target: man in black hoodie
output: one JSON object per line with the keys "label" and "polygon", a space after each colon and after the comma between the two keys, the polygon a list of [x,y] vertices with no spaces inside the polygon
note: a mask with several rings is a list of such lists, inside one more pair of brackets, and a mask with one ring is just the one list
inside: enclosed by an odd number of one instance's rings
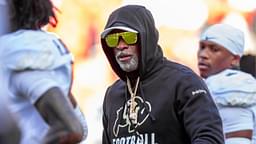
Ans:
{"label": "man in black hoodie", "polygon": [[182,65],[167,60],[163,55],[161,48],[158,44],[158,32],[155,26],[151,12],[142,6],[134,5],[129,5],[116,9],[110,16],[104,30],[101,35],[101,43],[105,54],[113,70],[120,78],[107,89],[103,105],[103,124],[104,128],[103,135],[103,144],[164,144],[223,144],[224,142],[221,120],[217,109],[204,82],[190,69]]}

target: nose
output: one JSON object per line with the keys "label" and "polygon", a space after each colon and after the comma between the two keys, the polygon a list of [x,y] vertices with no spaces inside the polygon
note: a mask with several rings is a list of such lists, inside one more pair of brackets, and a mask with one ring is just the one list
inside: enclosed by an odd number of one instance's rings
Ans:
{"label": "nose", "polygon": [[208,48],[206,47],[204,48],[199,48],[198,53],[198,58],[205,59],[209,58]]}
{"label": "nose", "polygon": [[121,50],[129,48],[128,47],[128,46],[125,41],[121,38],[120,37],[118,44],[116,48]]}

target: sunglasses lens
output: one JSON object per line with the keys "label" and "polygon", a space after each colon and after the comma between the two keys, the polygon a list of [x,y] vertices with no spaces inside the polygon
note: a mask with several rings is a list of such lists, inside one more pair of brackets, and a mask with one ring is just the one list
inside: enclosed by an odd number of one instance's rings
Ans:
{"label": "sunglasses lens", "polygon": [[119,36],[117,32],[116,34],[111,34],[106,36],[105,40],[107,45],[110,47],[116,47],[118,43]]}
{"label": "sunglasses lens", "polygon": [[116,33],[107,35],[105,39],[106,43],[108,46],[109,47],[113,48],[117,46],[119,41],[119,36],[121,36],[123,40],[124,40],[126,44],[135,44],[137,41],[137,33],[131,32],[123,32],[121,33]]}
{"label": "sunglasses lens", "polygon": [[137,33],[129,32],[125,32],[121,34],[120,34],[125,42],[128,44],[135,44],[137,41]]}

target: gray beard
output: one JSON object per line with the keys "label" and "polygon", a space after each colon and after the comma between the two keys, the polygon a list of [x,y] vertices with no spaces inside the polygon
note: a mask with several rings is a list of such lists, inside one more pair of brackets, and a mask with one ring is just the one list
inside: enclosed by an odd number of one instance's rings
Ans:
{"label": "gray beard", "polygon": [[116,60],[119,65],[123,71],[130,72],[136,70],[138,67],[138,56],[136,56],[134,55],[128,63],[124,63],[118,60],[116,56]]}

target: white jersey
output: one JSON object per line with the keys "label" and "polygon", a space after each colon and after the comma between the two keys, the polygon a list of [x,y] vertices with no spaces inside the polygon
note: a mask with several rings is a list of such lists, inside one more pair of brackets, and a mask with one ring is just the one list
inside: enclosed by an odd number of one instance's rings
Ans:
{"label": "white jersey", "polygon": [[73,58],[61,41],[55,34],[50,33],[39,30],[36,31],[32,30],[19,30],[19,31],[5,35],[0,38],[0,62],[4,74],[0,77],[2,85],[1,84],[1,89],[6,89],[5,94],[0,94],[7,96],[10,101],[10,109],[18,118],[18,122],[22,132],[22,144],[38,144],[42,143],[42,139],[46,134],[48,130],[48,125],[42,118],[37,111],[34,105],[43,93],[53,87],[57,87],[61,88],[64,94],[68,97],[72,82],[72,66]]}
{"label": "white jersey", "polygon": [[[256,128],[256,81],[254,77],[249,74],[240,71],[227,69],[221,72],[206,79],[206,83],[219,109],[220,115],[222,119],[223,125],[224,133],[227,133],[242,130],[246,130],[250,129],[252,130]],[[246,142],[241,142],[242,138],[238,139],[236,138],[231,140],[227,140],[226,143],[235,143],[251,144],[251,142],[245,139]],[[256,144],[255,138],[256,134],[255,129],[254,131],[253,144]]]}

